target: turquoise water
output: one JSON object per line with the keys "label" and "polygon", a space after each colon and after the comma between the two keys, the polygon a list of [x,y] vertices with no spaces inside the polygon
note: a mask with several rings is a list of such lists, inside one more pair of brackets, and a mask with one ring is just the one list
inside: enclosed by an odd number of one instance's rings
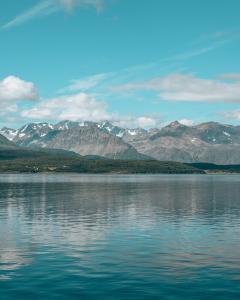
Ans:
{"label": "turquoise water", "polygon": [[185,299],[240,299],[240,176],[182,176],[141,176],[127,175],[121,176],[61,175],[8,175],[0,175],[0,300],[77,299]]}

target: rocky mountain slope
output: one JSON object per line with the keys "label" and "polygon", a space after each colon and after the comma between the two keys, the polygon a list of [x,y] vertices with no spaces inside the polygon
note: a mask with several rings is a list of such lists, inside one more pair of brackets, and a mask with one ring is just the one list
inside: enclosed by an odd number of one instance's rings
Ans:
{"label": "rocky mountain slope", "polygon": [[147,130],[139,128],[135,129],[127,129],[119,127],[107,121],[98,123],[90,122],[78,122],[64,121],[54,125],[46,123],[30,124],[24,126],[18,130],[3,128],[0,133],[17,144],[23,146],[71,150],[82,155],[98,155],[110,158],[135,159],[144,159],[146,156],[165,161],[175,161],[191,163],[198,162],[203,162],[221,164],[240,164],[240,126],[234,126],[211,122],[201,124],[194,126],[185,126],[176,121],[160,129],[158,128]]}
{"label": "rocky mountain slope", "polygon": [[[118,135],[122,129],[113,128],[109,129],[110,124],[104,123],[99,124],[91,122],[78,123],[80,122],[63,121],[54,125],[45,123],[40,123],[36,124],[34,123],[28,124],[17,130],[7,128],[3,128],[0,132],[4,135],[9,138],[15,143],[20,146],[29,147],[37,147],[55,149],[63,149],[69,151],[73,151],[83,156],[88,155],[97,155],[109,158],[118,159],[150,159],[146,155],[138,153],[135,148],[121,139]],[[114,133],[110,132],[115,129]]]}
{"label": "rocky mountain slope", "polygon": [[148,133],[124,138],[127,142],[134,146],[140,153],[143,153],[159,160],[173,160],[183,162],[206,162],[220,164],[236,164],[240,163],[240,127],[220,124],[212,122],[206,123],[191,127],[183,125],[178,122],[174,122],[161,129],[150,130]]}
{"label": "rocky mountain slope", "polygon": [[17,148],[16,145],[4,136],[0,134],[0,150],[10,149],[14,149]]}

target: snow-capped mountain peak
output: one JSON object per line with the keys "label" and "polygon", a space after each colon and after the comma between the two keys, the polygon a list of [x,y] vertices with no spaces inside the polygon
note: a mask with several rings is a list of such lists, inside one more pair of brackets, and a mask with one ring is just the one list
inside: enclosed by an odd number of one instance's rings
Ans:
{"label": "snow-capped mountain peak", "polygon": [[8,140],[13,141],[17,134],[18,134],[18,130],[5,127],[4,127],[0,130],[0,134],[1,134],[7,138]]}

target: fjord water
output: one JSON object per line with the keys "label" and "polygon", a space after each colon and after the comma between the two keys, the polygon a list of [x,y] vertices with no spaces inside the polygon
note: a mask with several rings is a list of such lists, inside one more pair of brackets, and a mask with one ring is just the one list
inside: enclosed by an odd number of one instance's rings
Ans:
{"label": "fjord water", "polygon": [[69,299],[205,299],[240,299],[240,176],[174,175],[137,176],[133,175],[57,175],[10,175],[2,174],[0,178],[0,300],[17,299]]}

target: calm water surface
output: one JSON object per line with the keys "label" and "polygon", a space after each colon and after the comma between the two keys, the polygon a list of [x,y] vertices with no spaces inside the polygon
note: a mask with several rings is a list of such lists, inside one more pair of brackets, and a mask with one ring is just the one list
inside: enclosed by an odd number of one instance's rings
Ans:
{"label": "calm water surface", "polygon": [[6,175],[0,175],[0,300],[77,299],[177,299],[240,299],[240,176],[203,176],[199,175],[189,176],[132,176],[52,175]]}

